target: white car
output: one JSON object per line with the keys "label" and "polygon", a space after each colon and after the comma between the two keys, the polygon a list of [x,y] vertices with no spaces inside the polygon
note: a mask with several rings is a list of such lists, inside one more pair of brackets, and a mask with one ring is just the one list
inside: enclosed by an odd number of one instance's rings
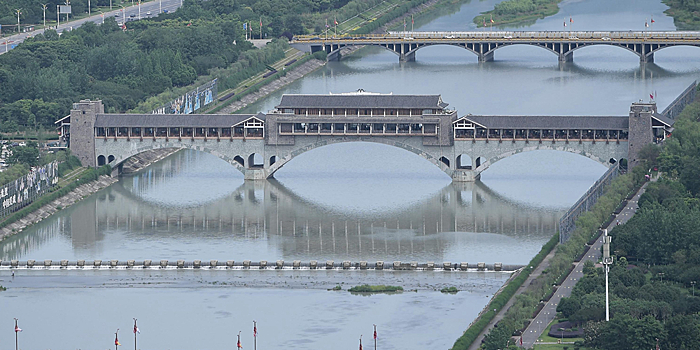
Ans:
{"label": "white car", "polygon": [[611,41],[611,38],[607,37],[602,37],[602,40],[605,41]]}
{"label": "white car", "polygon": [[513,37],[509,35],[507,35],[502,38],[506,39],[512,39]]}
{"label": "white car", "polygon": [[145,14],[148,16],[152,15],[151,14],[151,12],[149,11]]}
{"label": "white car", "polygon": [[571,40],[578,40],[579,38],[575,36],[572,36],[568,38]]}
{"label": "white car", "polygon": [[453,35],[447,35],[442,38],[449,39],[453,39],[456,37]]}

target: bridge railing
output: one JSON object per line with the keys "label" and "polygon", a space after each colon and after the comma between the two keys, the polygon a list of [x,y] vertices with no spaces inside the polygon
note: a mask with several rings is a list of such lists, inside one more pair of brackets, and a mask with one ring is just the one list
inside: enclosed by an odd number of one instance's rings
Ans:
{"label": "bridge railing", "polygon": [[619,163],[606,171],[589,189],[562,217],[559,224],[560,238],[560,243],[565,243],[576,228],[575,222],[580,215],[588,211],[597,201],[600,196],[605,193],[605,188],[620,174]]}
{"label": "bridge railing", "polygon": [[301,41],[326,40],[369,39],[400,39],[404,40],[423,39],[469,39],[473,40],[494,39],[520,39],[563,40],[584,40],[588,39],[605,41],[622,40],[700,40],[700,32],[654,31],[492,31],[475,31],[461,32],[433,31],[424,32],[408,31],[397,31],[381,34],[345,34],[336,36],[332,35],[296,35],[293,40]]}
{"label": "bridge railing", "polygon": [[694,81],[670,104],[661,112],[661,115],[667,118],[674,120],[682,111],[688,103],[692,102],[695,98],[697,86],[697,81]]}

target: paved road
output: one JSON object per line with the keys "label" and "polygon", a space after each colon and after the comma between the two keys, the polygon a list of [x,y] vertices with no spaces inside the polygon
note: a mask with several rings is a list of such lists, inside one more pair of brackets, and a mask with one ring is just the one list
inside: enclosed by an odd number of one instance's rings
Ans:
{"label": "paved road", "polygon": [[[553,321],[556,316],[556,308],[561,298],[570,296],[572,289],[579,279],[583,277],[582,270],[585,262],[590,260],[596,263],[600,260],[602,241],[602,237],[598,237],[594,245],[589,248],[580,262],[577,263],[575,267],[553,296],[533,320],[523,334],[522,341],[522,347],[527,348],[532,348],[535,343],[545,330],[549,323]],[[633,198],[629,201],[627,205],[617,217],[620,224],[626,223],[637,211],[639,198],[644,192],[648,183],[643,185]],[[616,224],[615,220],[606,229],[611,230]]]}
{"label": "paved road", "polygon": [[[115,10],[104,13],[104,18],[98,11],[92,12],[92,16],[78,20],[72,21],[66,23],[62,22],[57,30],[59,33],[76,28],[89,21],[100,24],[108,17],[113,17],[118,23],[122,23],[126,20],[139,20],[139,6],[135,5],[122,8],[117,6],[112,6]],[[152,16],[157,16],[161,8],[170,12],[175,10],[181,6],[181,0],[157,0],[144,3],[140,5],[140,14],[141,18],[145,18],[150,17],[146,14],[150,11]],[[43,33],[45,29],[40,29],[31,32],[21,33],[0,39],[0,55],[12,49],[16,45],[22,42],[27,38]]]}

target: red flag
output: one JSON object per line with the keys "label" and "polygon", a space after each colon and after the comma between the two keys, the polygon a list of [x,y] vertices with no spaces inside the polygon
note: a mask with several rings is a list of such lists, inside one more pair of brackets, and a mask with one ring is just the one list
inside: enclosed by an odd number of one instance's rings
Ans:
{"label": "red flag", "polygon": [[653,99],[654,99],[654,98],[653,94],[650,94],[650,98]]}
{"label": "red flag", "polygon": [[241,344],[240,339],[237,341],[237,347],[238,349],[242,349],[243,348]]}
{"label": "red flag", "polygon": [[377,337],[377,333],[375,329],[374,334],[374,338],[376,341]]}
{"label": "red flag", "polygon": [[140,330],[135,323],[134,328],[133,330],[134,334],[139,333],[140,335]]}
{"label": "red flag", "polygon": [[337,22],[337,19],[334,19],[334,22],[336,26],[340,23]]}
{"label": "red flag", "polygon": [[520,342],[520,346],[524,345],[523,344],[523,340],[521,335],[519,342]]}
{"label": "red flag", "polygon": [[259,24],[260,22],[260,27],[262,27],[263,26],[261,18],[260,17],[260,21]]}
{"label": "red flag", "polygon": [[120,346],[121,346],[120,342],[118,340],[117,334],[115,334],[115,345]]}
{"label": "red flag", "polygon": [[257,328],[258,327],[254,326],[254,337],[257,337]]}
{"label": "red flag", "polygon": [[412,18],[411,23],[414,24],[414,19],[412,15]]}
{"label": "red flag", "polygon": [[22,330],[23,329],[19,328],[16,324],[15,329],[16,334],[17,332],[21,332]]}
{"label": "red flag", "polygon": [[651,23],[655,23],[655,22],[652,17],[651,22]]}
{"label": "red flag", "polygon": [[573,20],[571,16],[570,19],[570,23],[573,23]]}
{"label": "red flag", "polygon": [[363,349],[361,341],[361,340],[360,338],[359,350],[362,350]]}

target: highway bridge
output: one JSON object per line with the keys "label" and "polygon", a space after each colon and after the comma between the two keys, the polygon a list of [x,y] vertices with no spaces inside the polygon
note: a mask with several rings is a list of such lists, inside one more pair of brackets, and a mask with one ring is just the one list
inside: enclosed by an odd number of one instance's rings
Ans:
{"label": "highway bridge", "polygon": [[347,46],[369,45],[382,47],[398,55],[400,61],[415,61],[415,52],[424,47],[438,45],[449,45],[463,48],[477,55],[479,62],[493,61],[495,50],[503,47],[520,44],[540,47],[557,55],[560,62],[568,62],[573,60],[573,52],[579,49],[595,45],[607,45],[619,47],[630,51],[639,56],[641,64],[654,62],[654,53],[664,48],[676,46],[700,46],[700,32],[680,31],[483,31],[461,32],[430,32],[400,31],[383,34],[373,34],[330,36],[304,35],[294,37],[291,43],[294,48],[311,53],[325,51],[328,55],[329,60],[340,60],[339,50]]}

